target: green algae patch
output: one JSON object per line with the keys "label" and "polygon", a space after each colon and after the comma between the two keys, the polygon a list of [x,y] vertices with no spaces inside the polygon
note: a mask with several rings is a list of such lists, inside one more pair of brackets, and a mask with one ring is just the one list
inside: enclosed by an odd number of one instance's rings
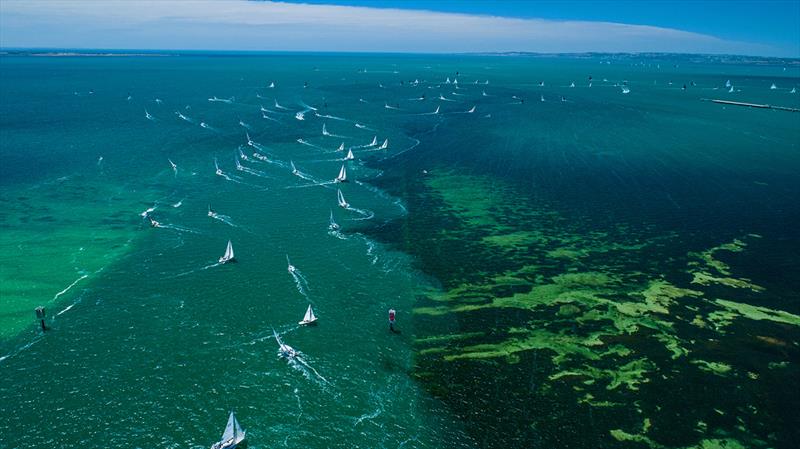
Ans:
{"label": "green algae patch", "polygon": [[[701,252],[690,252],[688,257],[696,259],[690,263],[690,268],[689,273],[693,276],[692,283],[697,285],[708,286],[716,284],[738,289],[747,289],[757,292],[764,292],[764,288],[752,282],[750,279],[732,276],[732,268],[726,263],[720,260],[716,257],[716,253],[723,251],[738,253],[744,251],[748,245],[743,239],[735,239],[731,242],[720,245]],[[747,237],[752,238],[761,238],[756,234],[748,234]],[[711,271],[718,273],[715,275]]]}
{"label": "green algae patch", "polygon": [[487,245],[498,247],[504,249],[522,249],[540,241],[543,237],[539,234],[534,232],[522,231],[518,231],[512,233],[487,236],[482,238],[481,242]]}
{"label": "green algae patch", "polygon": [[797,326],[800,326],[800,316],[792,314],[788,312],[759,306],[719,299],[714,302],[724,308],[730,313],[724,314],[717,314],[717,323],[729,323],[730,319],[738,316],[754,320],[767,320],[775,322]]}
{"label": "green algae patch", "polygon": [[704,371],[713,373],[717,375],[723,375],[727,374],[732,371],[731,365],[725,363],[719,362],[713,362],[702,360],[692,360],[691,363],[697,365],[700,369]]}
{"label": "green algae patch", "polygon": [[566,377],[585,377],[593,381],[593,383],[604,383],[607,390],[614,390],[624,385],[629,390],[635,391],[639,389],[639,384],[648,382],[645,374],[653,369],[653,364],[645,358],[641,358],[622,365],[616,370],[606,369],[599,369],[591,366],[585,365],[581,368],[562,371],[549,376],[549,380],[557,380]]}

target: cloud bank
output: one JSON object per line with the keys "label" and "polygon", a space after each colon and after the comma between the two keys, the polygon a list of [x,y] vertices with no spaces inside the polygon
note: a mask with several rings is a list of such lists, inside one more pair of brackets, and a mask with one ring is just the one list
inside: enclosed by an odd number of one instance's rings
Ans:
{"label": "cloud bank", "polygon": [[237,0],[166,0],[162,1],[122,0],[101,1],[91,0],[3,0],[0,15],[0,47],[212,50],[405,52],[434,53],[525,51],[534,52],[666,52],[776,55],[777,50],[764,45],[729,41],[707,35],[660,27],[603,22],[526,19],[413,10]]}

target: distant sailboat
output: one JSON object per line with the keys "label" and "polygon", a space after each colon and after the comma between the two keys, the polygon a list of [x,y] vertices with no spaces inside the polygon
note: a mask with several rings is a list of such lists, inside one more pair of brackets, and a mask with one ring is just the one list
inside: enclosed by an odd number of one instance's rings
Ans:
{"label": "distant sailboat", "polygon": [[247,145],[252,146],[254,146],[254,143],[249,135],[248,131],[247,133],[246,131]]}
{"label": "distant sailboat", "polygon": [[301,321],[297,324],[303,325],[307,325],[316,324],[317,318],[314,313],[312,309],[311,305],[309,305],[302,321]]}
{"label": "distant sailboat", "polygon": [[231,241],[229,240],[227,244],[226,250],[223,256],[219,258],[219,263],[224,264],[230,262],[234,262],[235,260],[234,252],[233,250]]}
{"label": "distant sailboat", "polygon": [[275,83],[273,82],[271,82],[268,87],[269,88],[273,88],[275,87]]}
{"label": "distant sailboat", "polygon": [[348,182],[347,177],[346,168],[344,164],[341,165],[340,171],[338,175],[335,179],[334,182],[339,182],[341,183]]}
{"label": "distant sailboat", "polygon": [[326,128],[326,124],[324,122],[322,129],[322,134],[325,136],[330,136],[330,134],[327,130]]}
{"label": "distant sailboat", "polygon": [[242,429],[233,411],[231,411],[227,425],[220,441],[211,446],[211,449],[237,449],[241,443],[243,443],[246,439],[246,431]]}
{"label": "distant sailboat", "polygon": [[540,100],[541,102],[545,102],[545,97],[544,99],[543,95],[540,95]]}
{"label": "distant sailboat", "polygon": [[293,273],[296,271],[296,267],[295,266],[291,264],[288,254],[286,255],[287,265],[287,270],[289,273]]}
{"label": "distant sailboat", "polygon": [[382,143],[380,147],[377,148],[380,150],[387,149],[388,147],[388,139],[385,139],[383,143]]}
{"label": "distant sailboat", "polygon": [[298,112],[295,114],[295,118],[298,120],[305,120],[305,112],[301,111],[302,112]]}
{"label": "distant sailboat", "polygon": [[374,136],[372,142],[367,146],[376,146],[377,144],[377,136]]}
{"label": "distant sailboat", "polygon": [[572,81],[569,87],[572,88],[576,87],[575,86],[575,83],[573,82]]}
{"label": "distant sailboat", "polygon": [[626,86],[621,86],[622,92],[624,94],[628,94],[630,91],[630,89]]}
{"label": "distant sailboat", "polygon": [[344,151],[344,143],[342,142],[339,147],[338,147],[336,151],[339,152]]}
{"label": "distant sailboat", "polygon": [[730,93],[734,93],[734,89],[733,85],[731,85],[728,91]]}
{"label": "distant sailboat", "polygon": [[793,87],[790,92],[791,93],[793,94],[796,93],[796,89],[797,88]]}
{"label": "distant sailboat", "polygon": [[216,159],[216,157],[214,161],[215,169],[215,174],[219,176],[224,176],[223,172],[222,171],[218,165],[218,163]]}
{"label": "distant sailboat", "polygon": [[476,106],[473,106],[469,111],[468,109],[467,113],[474,113],[476,109]]}
{"label": "distant sailboat", "polygon": [[299,175],[299,171],[296,168],[293,162],[293,161],[290,160],[290,164],[291,170],[293,175]]}
{"label": "distant sailboat", "polygon": [[168,159],[169,162],[174,173],[177,174],[177,165],[170,159]]}
{"label": "distant sailboat", "polygon": [[280,355],[288,358],[292,358],[296,357],[300,354],[290,346],[283,343],[278,334],[273,330],[273,334],[276,340],[279,345],[279,349]]}
{"label": "distant sailboat", "polygon": [[770,89],[772,90],[776,90],[777,88],[777,86],[773,83],[772,85],[771,83]]}
{"label": "distant sailboat", "polygon": [[433,113],[434,115],[439,114],[440,110],[440,106],[437,106],[436,110]]}
{"label": "distant sailboat", "polygon": [[451,84],[451,81],[449,77],[448,76],[445,82],[445,84]]}
{"label": "distant sailboat", "polygon": [[217,217],[217,213],[213,210],[210,204],[209,203],[208,210],[208,216],[213,218]]}
{"label": "distant sailboat", "polygon": [[347,161],[352,160],[354,160],[354,155],[352,151],[353,150],[348,150],[348,152],[344,159]]}
{"label": "distant sailboat", "polygon": [[340,189],[337,189],[337,197],[338,205],[343,208],[347,209],[350,205],[346,201]]}
{"label": "distant sailboat", "polygon": [[333,215],[332,210],[330,211],[329,224],[329,230],[333,231],[337,231],[341,228],[340,227],[335,221]]}
{"label": "distant sailboat", "polygon": [[728,88],[732,87],[731,81],[729,80],[727,80],[725,84],[725,87]]}
{"label": "distant sailboat", "polygon": [[154,118],[145,108],[145,117],[149,120],[154,120]]}

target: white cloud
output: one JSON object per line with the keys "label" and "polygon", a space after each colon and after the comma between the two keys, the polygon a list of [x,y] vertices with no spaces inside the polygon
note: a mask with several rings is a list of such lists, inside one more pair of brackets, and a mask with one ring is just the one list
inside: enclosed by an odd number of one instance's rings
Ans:
{"label": "white cloud", "polygon": [[13,47],[257,50],[441,52],[527,51],[540,52],[678,52],[771,54],[776,50],[761,45],[727,41],[712,36],[658,27],[601,22],[524,19],[413,10],[232,0],[97,1],[93,0],[3,0],[0,18],[0,46]]}

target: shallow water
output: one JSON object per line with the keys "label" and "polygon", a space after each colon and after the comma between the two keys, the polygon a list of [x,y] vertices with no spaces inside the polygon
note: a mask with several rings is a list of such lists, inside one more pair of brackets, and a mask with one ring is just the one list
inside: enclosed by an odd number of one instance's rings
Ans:
{"label": "shallow water", "polygon": [[[75,58],[3,57],[0,183],[3,193],[0,323],[0,415],[0,440],[11,447],[76,446],[102,441],[105,446],[207,447],[222,433],[228,410],[235,409],[253,447],[694,447],[700,445],[786,446],[795,437],[798,394],[790,387],[798,372],[800,248],[796,234],[800,129],[793,113],[723,107],[699,100],[709,96],[798,107],[798,67],[725,65],[675,60],[313,55],[193,57]],[[305,366],[278,357],[272,329],[304,354]],[[342,142],[356,152],[345,184],[332,184],[345,155],[335,151]],[[32,321],[35,305],[47,305],[52,330],[43,336]],[[296,326],[310,302],[321,322],[311,329]],[[398,309],[401,335],[386,330],[387,309]],[[230,238],[239,263],[216,264]],[[22,441],[13,429],[30,426],[42,429]],[[333,234],[327,229],[330,210],[343,230]],[[338,187],[351,205],[346,211],[335,204]],[[726,78],[742,92],[722,94]],[[373,138],[389,141],[387,150],[369,145]],[[239,148],[249,157],[236,170]],[[305,175],[292,176],[289,160]],[[287,256],[299,271],[287,273]],[[151,228],[143,212],[161,224]],[[613,84],[629,84],[629,95]]]}

